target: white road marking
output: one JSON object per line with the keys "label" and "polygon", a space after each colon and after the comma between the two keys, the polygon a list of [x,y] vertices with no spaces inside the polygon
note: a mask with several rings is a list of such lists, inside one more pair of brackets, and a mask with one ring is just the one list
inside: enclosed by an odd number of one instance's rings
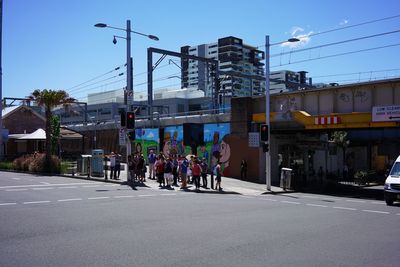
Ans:
{"label": "white road marking", "polygon": [[302,203],[290,201],[286,201],[282,200],[284,201],[280,201],[281,203],[294,204],[298,205]]}
{"label": "white road marking", "polygon": [[110,197],[90,197],[92,198],[88,198],[88,200],[94,200],[103,199],[107,199]]}
{"label": "white road marking", "polygon": [[307,198],[315,199],[319,199],[319,197],[311,196],[306,195],[302,195],[302,197]]}
{"label": "white road marking", "polygon": [[400,213],[399,213],[397,214],[395,215],[399,215],[400,217]]}
{"label": "white road marking", "polygon": [[46,182],[40,182],[41,184],[50,185],[50,183]]}
{"label": "white road marking", "polygon": [[274,199],[264,198],[260,198],[263,200],[275,202],[276,202],[278,201]]}
{"label": "white road marking", "polygon": [[20,180],[20,178],[11,178],[15,180]]}
{"label": "white road marking", "polygon": [[157,196],[154,194],[150,194],[146,195],[138,195],[138,197],[146,197]]}
{"label": "white road marking", "polygon": [[329,206],[324,205],[314,204],[306,204],[307,206],[320,207],[326,208]]}
{"label": "white road marking", "polygon": [[346,207],[334,206],[331,208],[338,209],[347,210],[351,210],[354,211],[358,209]]}
{"label": "white road marking", "polygon": [[368,210],[363,210],[361,211],[373,213],[386,214],[391,214],[388,212],[382,211]]}
{"label": "white road marking", "polygon": [[63,187],[59,187],[59,189],[64,189],[77,188],[77,186],[67,186]]}
{"label": "white road marking", "polygon": [[373,202],[370,203],[372,204],[385,205],[387,204],[384,202],[373,201]]}
{"label": "white road marking", "polygon": [[162,194],[159,195],[163,196],[173,196],[177,194],[175,193],[166,193]]}
{"label": "white road marking", "polygon": [[136,196],[130,195],[126,195],[124,196],[114,196],[114,198],[131,198]]}
{"label": "white road marking", "polygon": [[40,204],[45,203],[49,203],[52,201],[32,201],[30,202],[23,202],[23,204]]}
{"label": "white road marking", "polygon": [[85,185],[87,186],[82,186],[82,188],[87,188],[98,187],[102,185]]}
{"label": "white road marking", "polygon": [[7,189],[18,188],[35,187],[52,186],[64,186],[81,185],[98,184],[103,184],[101,183],[66,183],[64,184],[49,184],[43,185],[45,184],[26,185],[7,186],[0,186],[0,189]]}
{"label": "white road marking", "polygon": [[57,201],[59,202],[63,202],[74,201],[78,201],[83,199],[81,198],[74,198],[72,199],[61,199]]}
{"label": "white road marking", "polygon": [[8,192],[17,191],[26,191],[29,189],[7,189],[9,190],[4,190]]}
{"label": "white road marking", "polygon": [[118,184],[109,184],[107,185],[103,185],[105,186],[112,187],[117,186],[121,186]]}
{"label": "white road marking", "polygon": [[52,187],[46,187],[42,188],[32,188],[32,190],[44,190],[55,189]]}
{"label": "white road marking", "polygon": [[0,203],[0,206],[6,206],[11,205],[15,205],[18,203]]}
{"label": "white road marking", "polygon": [[254,199],[254,197],[248,196],[242,196],[244,195],[238,197],[244,198],[253,199]]}
{"label": "white road marking", "polygon": [[367,201],[359,200],[345,200],[348,202],[360,203],[364,203]]}

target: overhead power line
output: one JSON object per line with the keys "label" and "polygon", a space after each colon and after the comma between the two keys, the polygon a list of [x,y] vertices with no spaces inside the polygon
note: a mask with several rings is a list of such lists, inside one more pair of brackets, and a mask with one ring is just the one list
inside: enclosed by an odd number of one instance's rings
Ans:
{"label": "overhead power line", "polygon": [[[310,37],[323,34],[329,33],[341,30],[349,29],[350,28],[357,27],[365,25],[379,22],[392,19],[398,18],[400,17],[400,13],[399,15],[396,15],[382,18],[369,21],[363,22],[356,24],[340,27],[335,28],[328,30],[323,31],[314,33],[307,35],[307,37]],[[282,44],[288,42],[286,41],[287,40],[271,44],[269,45],[272,46]],[[262,44],[257,46],[258,49],[265,46],[265,44]]]}
{"label": "overhead power line", "polygon": [[93,81],[106,75],[113,72],[118,70],[125,65],[121,65],[107,72],[90,79],[86,81],[72,87],[66,90],[68,91],[85,84],[89,82]]}
{"label": "overhead power line", "polygon": [[275,54],[271,55],[270,58],[284,55],[307,51],[309,50],[321,48],[336,45],[346,43],[354,41],[357,41],[365,39],[377,37],[390,34],[399,33],[400,31],[400,30],[396,30],[394,31],[386,32],[372,35],[355,38],[341,41],[335,42],[317,46],[307,48],[299,49],[292,51]]}
{"label": "overhead power line", "polygon": [[80,91],[85,88],[99,83],[113,79],[114,79],[121,76],[125,74],[126,73],[120,73],[117,75],[115,75],[111,77],[106,78],[96,82],[82,86],[80,87],[69,91],[69,93],[75,92],[75,93]]}
{"label": "overhead power line", "polygon": [[399,46],[400,44],[400,43],[396,43],[398,44],[394,44],[383,46],[366,49],[364,49],[353,51],[342,53],[331,55],[315,58],[308,59],[304,60],[296,61],[284,64],[277,65],[273,66],[270,67],[272,68],[279,67],[294,64],[301,63],[323,59],[339,56],[340,56],[357,53],[369,51],[380,49],[388,48],[390,47]]}
{"label": "overhead power line", "polygon": [[333,74],[327,75],[313,76],[313,79],[316,78],[335,77],[340,76],[345,76],[356,75],[365,74],[374,73],[385,72],[396,71],[400,71],[400,68],[396,68],[398,69],[394,69],[376,70],[369,71],[357,72],[349,73]]}

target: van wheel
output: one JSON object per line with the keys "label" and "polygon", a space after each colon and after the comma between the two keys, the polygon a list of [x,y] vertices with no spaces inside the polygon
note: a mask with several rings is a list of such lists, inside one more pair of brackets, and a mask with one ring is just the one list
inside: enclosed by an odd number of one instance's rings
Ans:
{"label": "van wheel", "polygon": [[394,201],[391,199],[385,199],[385,201],[388,206],[392,206]]}

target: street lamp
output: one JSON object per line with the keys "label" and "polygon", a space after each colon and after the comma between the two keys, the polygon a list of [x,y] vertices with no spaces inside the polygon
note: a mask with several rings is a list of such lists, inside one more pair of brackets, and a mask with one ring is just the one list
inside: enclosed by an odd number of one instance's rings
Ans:
{"label": "street lamp", "polygon": [[153,40],[158,41],[159,39],[157,36],[144,34],[136,31],[132,31],[131,28],[131,21],[127,19],[126,25],[126,29],[111,26],[104,23],[98,23],[94,25],[95,27],[102,28],[110,28],[125,31],[126,33],[126,37],[123,37],[114,35],[113,42],[115,45],[117,42],[116,37],[126,39],[127,43],[127,53],[126,57],[127,64],[126,62],[127,68],[127,84],[126,91],[127,95],[126,99],[127,111],[132,111],[133,99],[134,99],[133,94],[133,72],[131,54],[131,33],[141,35]]}
{"label": "street lamp", "polygon": [[[133,102],[134,98],[133,91],[133,73],[131,53],[131,33],[141,35],[153,40],[157,41],[160,39],[154,35],[149,35],[134,31],[131,30],[131,21],[127,19],[126,24],[126,29],[110,26],[104,23],[98,23],[93,26],[100,28],[110,28],[118,30],[126,31],[126,37],[123,37],[114,35],[113,42],[115,45],[117,42],[116,37],[126,39],[127,42],[126,53],[127,78],[126,97],[125,103],[127,107],[127,111],[133,111]],[[128,159],[128,155],[130,155],[131,151],[131,144],[129,140],[126,144],[126,160]],[[130,173],[128,170],[127,174],[128,182],[130,179]]]}
{"label": "street lamp", "polygon": [[[266,63],[265,65],[266,69],[266,73],[265,80],[266,78],[265,93],[265,103],[266,107],[265,112],[266,122],[268,131],[267,135],[268,135],[268,146],[269,148],[267,152],[266,150],[266,182],[267,190],[270,191],[271,189],[271,164],[270,149],[273,148],[269,145],[271,142],[270,133],[271,129],[270,124],[270,72],[270,60],[269,56],[270,52],[270,47],[271,45],[269,39],[269,35],[266,35],[265,38],[265,59]],[[287,42],[296,42],[301,41],[297,38],[293,37],[289,39],[288,38]],[[271,44],[274,45],[281,44],[285,42],[278,42],[280,43]]]}

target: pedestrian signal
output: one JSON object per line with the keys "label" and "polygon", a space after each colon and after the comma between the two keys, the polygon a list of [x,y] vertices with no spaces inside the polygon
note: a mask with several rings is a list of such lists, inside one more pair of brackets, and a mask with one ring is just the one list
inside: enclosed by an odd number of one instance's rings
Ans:
{"label": "pedestrian signal", "polygon": [[260,127],[260,136],[261,142],[268,142],[269,133],[268,129],[268,125],[266,124],[262,124]]}
{"label": "pedestrian signal", "polygon": [[265,143],[262,145],[263,149],[264,154],[265,153],[269,152],[269,144],[267,143]]}
{"label": "pedestrian signal", "polygon": [[135,113],[133,112],[127,112],[126,115],[126,128],[129,129],[135,129]]}
{"label": "pedestrian signal", "polygon": [[129,132],[128,133],[128,139],[132,141],[136,140],[135,139],[135,131],[131,131]]}

